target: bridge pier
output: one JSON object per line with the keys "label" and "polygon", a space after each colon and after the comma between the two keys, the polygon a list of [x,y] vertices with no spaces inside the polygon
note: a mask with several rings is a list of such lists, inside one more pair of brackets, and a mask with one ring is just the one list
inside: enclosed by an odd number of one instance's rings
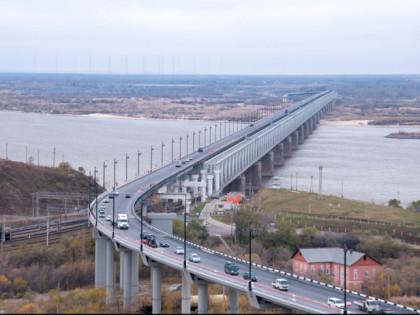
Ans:
{"label": "bridge pier", "polygon": [[261,172],[262,176],[274,176],[274,153],[273,151],[269,151],[261,160],[262,164],[261,168]]}
{"label": "bridge pier", "polygon": [[239,180],[239,191],[243,193],[245,196],[246,192],[246,176],[245,174],[241,174]]}
{"label": "bridge pier", "polygon": [[206,193],[206,176],[207,172],[206,170],[202,170],[200,171],[201,175],[201,181],[202,185],[201,190],[201,202],[205,202],[207,198]]}
{"label": "bridge pier", "polygon": [[293,137],[289,136],[284,139],[283,143],[284,153],[283,151],[284,157],[291,157],[292,155],[292,148],[291,141],[292,143],[292,138]]}
{"label": "bridge pier", "polygon": [[98,288],[102,286],[106,287],[106,276],[107,262],[106,258],[107,248],[106,249],[107,243],[107,238],[101,235],[97,228],[93,228],[93,237],[95,240],[95,288]]}
{"label": "bridge pier", "polygon": [[295,130],[291,135],[292,139],[292,143],[291,144],[292,150],[297,150],[298,148],[298,130]]}
{"label": "bridge pier", "polygon": [[190,314],[191,310],[191,284],[192,282],[190,274],[185,270],[183,270],[182,273],[182,301],[181,310],[182,314]]}
{"label": "bridge pier", "polygon": [[214,171],[215,181],[215,191],[219,191],[220,187],[220,175],[221,171],[220,170],[216,170]]}
{"label": "bridge pier", "polygon": [[303,126],[304,130],[304,138],[307,139],[309,135],[309,122],[307,122],[309,121],[305,122]]}
{"label": "bridge pier", "polygon": [[135,304],[137,303],[137,293],[139,289],[139,256],[138,252],[134,251],[132,251],[131,256],[132,259],[131,264],[131,276],[132,274],[131,281],[131,290],[132,298]]}
{"label": "bridge pier", "polygon": [[124,272],[123,294],[123,306],[126,311],[130,310],[132,299],[132,291],[131,293],[132,287],[132,251],[130,250],[121,250],[120,254],[125,257],[123,258]]}
{"label": "bridge pier", "polygon": [[114,245],[112,241],[112,239],[107,239],[106,242],[106,289],[107,299],[106,303],[108,304],[112,304],[113,302],[114,280]]}
{"label": "bridge pier", "polygon": [[298,144],[303,144],[304,140],[304,125],[303,125],[299,127],[297,131],[298,137]]}
{"label": "bridge pier", "polygon": [[238,314],[239,312],[239,292],[236,290],[232,288],[230,288],[229,291],[229,313],[232,314]]}
{"label": "bridge pier", "polygon": [[207,314],[208,312],[208,286],[209,282],[199,279],[200,280],[195,280],[192,282],[198,286],[198,314]]}
{"label": "bridge pier", "polygon": [[155,314],[160,314],[161,312],[161,264],[157,262],[153,261],[152,260],[149,264],[151,268],[151,272],[152,292],[152,313]]}
{"label": "bridge pier", "polygon": [[208,192],[208,196],[211,197],[213,196],[213,181],[214,175],[207,175],[207,180]]}
{"label": "bridge pier", "polygon": [[274,154],[274,161],[273,161],[275,166],[283,166],[284,164],[283,147],[283,143],[279,143],[279,144],[275,146],[273,150]]}
{"label": "bridge pier", "polygon": [[[193,193],[194,197],[197,197],[198,195],[198,186],[194,185],[193,188]],[[199,175],[195,174],[193,176],[192,174],[192,179],[195,184],[198,183]]]}

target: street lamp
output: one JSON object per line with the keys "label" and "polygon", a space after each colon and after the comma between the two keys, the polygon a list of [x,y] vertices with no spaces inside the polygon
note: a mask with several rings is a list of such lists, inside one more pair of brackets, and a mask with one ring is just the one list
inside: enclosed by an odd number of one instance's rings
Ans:
{"label": "street lamp", "polygon": [[189,135],[187,132],[186,137],[186,155],[188,155],[189,150],[188,149],[188,145]]}
{"label": "street lamp", "polygon": [[179,139],[179,159],[181,159],[182,153],[181,154],[182,150],[181,148],[182,140],[182,136],[180,136]]}
{"label": "street lamp", "polygon": [[105,190],[105,169],[107,166],[105,162],[103,164],[103,187]]}
{"label": "street lamp", "polygon": [[199,147],[201,147],[201,128],[199,131]]}
{"label": "street lamp", "polygon": [[187,207],[186,200],[186,194],[184,194],[184,263],[183,265],[186,270],[186,216],[187,218],[186,214],[187,210],[186,212]]}
{"label": "street lamp", "polygon": [[95,225],[97,226],[98,217],[98,213],[97,198],[97,184],[96,175],[98,171],[95,165],[94,170],[94,182],[95,198],[95,204],[96,212]]}
{"label": "street lamp", "polygon": [[128,175],[127,171],[128,167],[127,169],[128,163],[128,161],[129,157],[127,153],[126,154],[126,180],[127,182]]}
{"label": "street lamp", "polygon": [[212,130],[212,126],[211,125],[209,131],[209,135],[210,145],[212,142],[212,138],[211,134]]}
{"label": "street lamp", "polygon": [[175,161],[174,160],[173,149],[173,145],[175,141],[172,137],[171,144],[172,149],[171,152],[171,162]]}
{"label": "street lamp", "polygon": [[155,147],[151,146],[151,154],[150,167],[150,171],[152,171],[152,156],[154,148]]}
{"label": "street lamp", "polygon": [[139,168],[140,162],[139,164],[141,154],[139,150],[138,151],[138,156],[137,154],[138,158],[138,162],[137,165],[138,163],[137,168],[137,175],[140,176],[139,172]]}
{"label": "street lamp", "polygon": [[141,201],[141,207],[140,211],[141,211],[140,215],[141,219],[141,226],[140,243],[140,251],[143,251],[143,211],[144,201],[145,200]]}
{"label": "street lamp", "polygon": [[352,255],[353,250],[347,248],[346,244],[344,244],[344,249],[343,247],[344,255],[344,310],[343,314],[347,314],[347,310],[346,295],[346,282],[347,278],[346,265],[346,255],[348,250]]}
{"label": "street lamp", "polygon": [[193,153],[195,150],[195,131],[193,131]]}
{"label": "street lamp", "polygon": [[88,214],[90,218],[91,210],[91,178],[92,180],[91,172],[89,172],[89,180],[88,193],[88,197],[89,201],[88,199],[89,209],[89,214]]}
{"label": "street lamp", "polygon": [[251,221],[249,224],[249,275],[248,290],[251,291],[252,291],[252,278],[251,274],[252,260],[252,238],[255,238],[257,234],[257,229],[251,227]]}
{"label": "street lamp", "polygon": [[[113,213],[112,228],[113,226],[112,238],[114,238],[115,226],[115,196],[114,194],[113,203]],[[114,184],[113,189],[115,192],[116,180],[116,166],[117,162],[115,158],[114,159]]]}
{"label": "street lamp", "polygon": [[217,123],[215,123],[215,130],[214,128],[215,134],[215,141],[217,141]]}
{"label": "street lamp", "polygon": [[163,167],[163,148],[165,145],[162,140],[161,147],[161,164]]}
{"label": "street lamp", "polygon": [[206,134],[207,128],[204,128],[204,146],[206,146]]}

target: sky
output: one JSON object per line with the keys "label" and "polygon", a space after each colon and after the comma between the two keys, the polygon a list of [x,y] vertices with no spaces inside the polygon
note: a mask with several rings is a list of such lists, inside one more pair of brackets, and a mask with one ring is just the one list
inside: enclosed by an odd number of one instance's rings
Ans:
{"label": "sky", "polygon": [[133,0],[76,0],[68,1],[46,0],[1,0],[0,5],[0,72],[140,74],[144,73],[161,74],[232,74],[255,75],[320,75],[361,74],[420,74],[420,0],[213,0],[155,0],[151,1]]}

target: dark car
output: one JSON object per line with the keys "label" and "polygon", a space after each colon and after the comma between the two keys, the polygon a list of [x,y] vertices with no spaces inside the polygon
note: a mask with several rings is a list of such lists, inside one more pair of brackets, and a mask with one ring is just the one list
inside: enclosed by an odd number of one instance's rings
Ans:
{"label": "dark car", "polygon": [[203,152],[203,148],[199,147],[198,150],[198,152]]}
{"label": "dark car", "polygon": [[169,247],[169,243],[165,241],[160,241],[159,246],[162,247]]}
{"label": "dark car", "polygon": [[130,194],[126,194],[125,197],[126,198],[131,198]]}
{"label": "dark car", "polygon": [[147,245],[153,248],[156,248],[157,247],[157,243],[155,235],[151,234],[150,233],[147,237],[146,242]]}
{"label": "dark car", "polygon": [[[256,282],[257,282],[257,278],[255,274],[251,272],[251,281]],[[243,275],[244,280],[248,280],[250,279],[249,274],[249,272],[245,272]]]}
{"label": "dark car", "polygon": [[224,269],[225,273],[232,275],[238,275],[239,273],[239,267],[235,264],[233,262],[227,261],[224,266]]}

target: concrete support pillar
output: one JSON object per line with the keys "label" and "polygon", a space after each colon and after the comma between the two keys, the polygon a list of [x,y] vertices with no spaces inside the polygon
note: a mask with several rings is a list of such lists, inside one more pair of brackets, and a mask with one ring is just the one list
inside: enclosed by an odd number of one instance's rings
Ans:
{"label": "concrete support pillar", "polygon": [[[192,174],[192,179],[194,183],[197,183],[199,178],[199,175],[195,174],[193,176]],[[198,187],[194,186],[193,189],[194,198],[195,197],[199,196],[198,195]]]}
{"label": "concrete support pillar", "polygon": [[298,130],[295,130],[292,134],[292,150],[297,150],[298,148]]}
{"label": "concrete support pillar", "polygon": [[130,250],[124,250],[120,252],[124,257],[124,275],[123,296],[123,306],[126,311],[130,310],[132,299],[132,291],[131,293],[132,287],[132,251]]}
{"label": "concrete support pillar", "polygon": [[215,191],[219,191],[220,187],[220,175],[221,171],[220,170],[216,170],[214,171],[215,177]]}
{"label": "concrete support pillar", "polygon": [[283,143],[279,143],[279,144],[275,146],[273,150],[274,154],[274,165],[277,166],[283,166],[284,164],[283,147]]}
{"label": "concrete support pillar", "polygon": [[185,206],[185,210],[188,215],[190,214],[190,208],[191,202],[190,200],[186,200]]}
{"label": "concrete support pillar", "polygon": [[243,193],[245,196],[246,190],[246,176],[245,174],[241,174],[240,176],[239,191]]}
{"label": "concrete support pillar", "polygon": [[309,121],[308,121],[306,122],[305,122],[303,126],[304,128],[304,137],[305,139],[308,138],[309,134]]}
{"label": "concrete support pillar", "polygon": [[198,285],[198,314],[207,314],[208,312],[208,284],[206,283],[201,283],[199,284]]}
{"label": "concrete support pillar", "polygon": [[258,191],[262,186],[262,174],[261,172],[262,164],[260,160],[253,165],[253,177],[252,179],[253,185]]}
{"label": "concrete support pillar", "polygon": [[283,151],[284,157],[291,157],[292,155],[291,137],[292,136],[287,136],[289,137],[285,138],[283,142],[284,146],[283,145],[284,150]]}
{"label": "concrete support pillar", "polygon": [[152,313],[155,314],[160,314],[161,312],[161,294],[162,296],[161,287],[161,264],[156,262],[152,262],[150,265],[151,266],[151,270],[152,292]]}
{"label": "concrete support pillar", "polygon": [[132,298],[135,303],[137,303],[137,293],[139,289],[139,255],[137,252],[133,251],[131,256],[132,260],[131,265],[131,271],[132,277],[131,282],[132,286],[131,288]]}
{"label": "concrete support pillar", "polygon": [[106,242],[106,289],[107,299],[106,303],[108,304],[112,304],[113,300],[114,284],[114,247],[113,243],[111,239],[107,239]]}
{"label": "concrete support pillar", "polygon": [[106,245],[107,241],[106,237],[100,235],[98,231],[94,228],[93,232],[93,236],[95,240],[95,288],[98,288],[102,286],[106,287],[106,258],[107,252]]}
{"label": "concrete support pillar", "polygon": [[213,181],[214,175],[207,175],[208,191],[208,195],[210,198],[213,194]]}
{"label": "concrete support pillar", "polygon": [[182,275],[182,302],[181,313],[184,314],[190,314],[191,310],[191,282],[189,278],[189,276],[185,270],[183,270]]}
{"label": "concrete support pillar", "polygon": [[201,181],[202,185],[201,190],[201,202],[205,202],[207,198],[206,193],[206,170],[201,170]]}
{"label": "concrete support pillar", "polygon": [[237,290],[230,288],[229,291],[229,313],[232,314],[238,314],[239,312],[239,294]]}
{"label": "concrete support pillar", "polygon": [[274,176],[274,153],[273,151],[269,151],[262,159],[262,167],[261,172],[262,176]]}
{"label": "concrete support pillar", "polygon": [[298,128],[297,132],[298,136],[298,142],[299,144],[303,144],[304,140],[304,127],[302,124],[302,126]]}

